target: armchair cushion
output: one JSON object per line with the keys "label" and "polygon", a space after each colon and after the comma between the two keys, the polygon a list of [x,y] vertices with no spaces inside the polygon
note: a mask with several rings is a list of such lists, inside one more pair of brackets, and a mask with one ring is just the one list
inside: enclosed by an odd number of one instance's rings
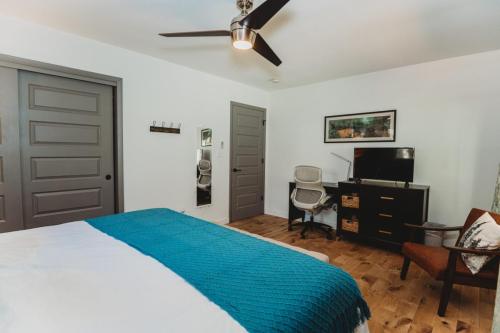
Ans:
{"label": "armchair cushion", "polygon": [[[419,266],[421,267],[434,278],[438,280],[444,280],[446,270],[449,256],[449,251],[442,247],[433,247],[415,243],[407,242],[403,244],[402,252],[405,256],[415,262]],[[494,262],[487,265],[478,273],[473,277],[495,281],[497,280],[497,268]],[[456,267],[456,275],[467,277],[471,277],[473,276],[471,272],[464,263],[460,257],[458,257]]]}
{"label": "armchair cushion", "polygon": [[[489,213],[486,212],[478,218],[467,230],[465,230],[458,243],[459,247],[478,249],[495,250],[500,248],[500,227]],[[462,253],[461,255],[465,264],[473,274],[477,274],[487,262],[494,258],[491,256],[479,255],[467,253]]]}

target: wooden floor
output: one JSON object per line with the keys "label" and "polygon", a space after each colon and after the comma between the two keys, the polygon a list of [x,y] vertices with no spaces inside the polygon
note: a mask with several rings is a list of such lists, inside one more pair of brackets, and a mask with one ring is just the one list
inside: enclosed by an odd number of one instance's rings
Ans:
{"label": "wooden floor", "polygon": [[370,333],[387,332],[491,332],[495,297],[495,291],[491,290],[461,286],[455,286],[448,308],[446,317],[442,318],[436,315],[440,295],[441,283],[435,281],[416,265],[412,264],[406,281],[401,281],[399,275],[402,259],[399,254],[357,243],[345,241],[328,241],[318,233],[310,233],[305,241],[301,239],[298,230],[287,232],[287,220],[271,216],[261,216],[234,222],[230,226],[310,250],[328,254],[331,263],[350,273],[356,280],[372,312],[372,318],[369,322]]}

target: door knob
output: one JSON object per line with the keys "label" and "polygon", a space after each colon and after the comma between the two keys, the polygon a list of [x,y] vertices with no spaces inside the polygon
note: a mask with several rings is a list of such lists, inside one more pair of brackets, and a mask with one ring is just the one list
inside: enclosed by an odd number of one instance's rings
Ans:
{"label": "door knob", "polygon": [[109,180],[113,177],[112,176],[108,174],[108,175],[105,176],[106,181],[107,180]]}
{"label": "door knob", "polygon": [[233,172],[239,172],[243,170],[241,169],[233,168],[233,170],[232,168]]}

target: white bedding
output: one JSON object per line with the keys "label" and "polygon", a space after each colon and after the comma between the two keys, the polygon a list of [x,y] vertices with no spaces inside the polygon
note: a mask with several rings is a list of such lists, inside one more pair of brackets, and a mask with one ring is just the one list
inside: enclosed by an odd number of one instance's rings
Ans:
{"label": "white bedding", "polygon": [[[172,271],[153,259],[93,228],[85,222],[75,222],[62,225],[9,233],[0,234],[0,333],[80,333],[193,332],[247,332],[244,328],[223,310],[204,296]],[[359,331],[367,332],[367,325],[362,325]]]}

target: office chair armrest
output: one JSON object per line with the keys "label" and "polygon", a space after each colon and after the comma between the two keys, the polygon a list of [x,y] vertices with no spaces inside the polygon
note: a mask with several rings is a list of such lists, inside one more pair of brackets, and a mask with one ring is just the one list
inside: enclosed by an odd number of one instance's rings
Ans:
{"label": "office chair armrest", "polygon": [[479,249],[466,248],[453,246],[449,246],[443,245],[443,247],[451,252],[455,252],[473,254],[478,255],[499,256],[500,256],[500,249],[495,250]]}
{"label": "office chair armrest", "polygon": [[325,194],[320,200],[320,204],[324,206],[331,198],[331,196]]}

